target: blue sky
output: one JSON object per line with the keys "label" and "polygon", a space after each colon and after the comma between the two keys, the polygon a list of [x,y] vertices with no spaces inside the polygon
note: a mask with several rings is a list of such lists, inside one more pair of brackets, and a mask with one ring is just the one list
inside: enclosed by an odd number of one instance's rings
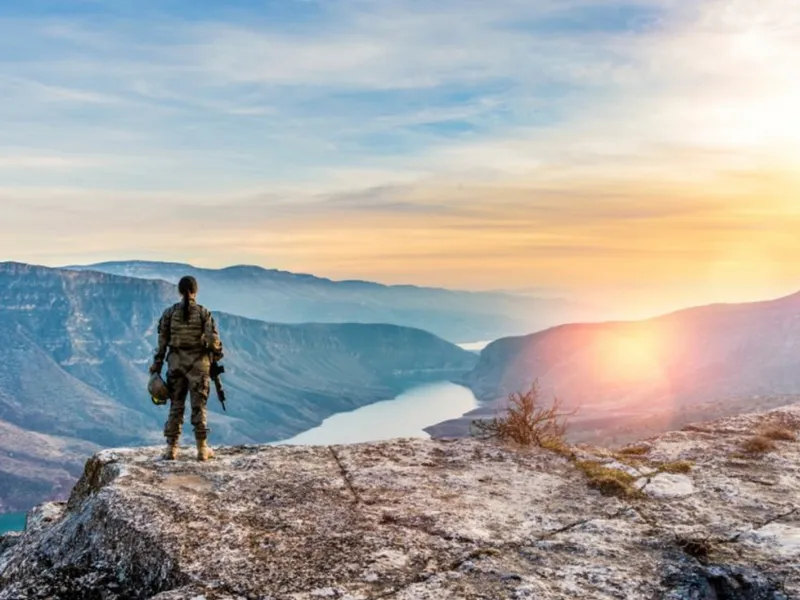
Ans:
{"label": "blue sky", "polygon": [[[788,241],[752,239],[753,198],[760,198],[757,230],[769,229],[776,213],[787,226],[795,218],[787,192],[797,177],[800,122],[793,107],[800,96],[796,75],[800,29],[793,0],[633,0],[626,2],[586,0],[280,0],[71,0],[0,2],[0,201],[7,211],[0,228],[0,254],[8,258],[53,264],[131,257],[189,260],[211,266],[247,262],[326,275],[471,287],[607,286],[593,274],[605,267],[619,273],[612,286],[644,286],[660,267],[674,287],[681,278],[721,295],[736,290],[736,261],[751,247],[765,276],[757,289],[785,289],[799,272],[776,258],[796,250]],[[635,220],[646,234],[623,243],[616,228],[622,220]],[[669,241],[686,233],[688,251]],[[687,255],[698,265],[685,272]]]}
{"label": "blue sky", "polygon": [[[274,180],[306,180],[317,168],[377,164],[468,139],[557,122],[568,107],[559,104],[579,101],[584,82],[552,65],[539,74],[537,64],[521,65],[527,51],[551,44],[558,52],[561,37],[615,33],[633,35],[658,19],[659,7],[631,4],[596,6],[556,2],[528,9],[523,2],[510,2],[508,12],[477,2],[444,2],[432,11],[428,2],[314,1],[233,2],[189,1],[79,1],[4,3],[2,10],[2,89],[9,99],[3,106],[6,147],[88,164],[105,162],[106,168],[48,175],[58,183],[159,189],[243,186]],[[41,182],[40,173],[10,173],[11,183]],[[463,45],[474,34],[473,47]]]}

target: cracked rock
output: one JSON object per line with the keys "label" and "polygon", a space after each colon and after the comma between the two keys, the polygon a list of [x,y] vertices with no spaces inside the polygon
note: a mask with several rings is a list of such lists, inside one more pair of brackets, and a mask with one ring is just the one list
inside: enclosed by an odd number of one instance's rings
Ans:
{"label": "cracked rock", "polygon": [[[46,505],[33,510],[26,533],[0,537],[0,600],[42,599],[57,600],[313,600],[317,598],[419,600],[510,598],[547,600],[605,598],[691,600],[784,600],[800,597],[799,515],[792,503],[800,496],[800,442],[781,441],[774,452],[744,459],[736,455],[740,443],[775,416],[800,423],[800,407],[787,407],[767,414],[737,417],[689,431],[669,433],[646,441],[650,456],[660,461],[694,460],[690,474],[653,476],[644,498],[608,497],[593,488],[569,458],[548,451],[505,448],[470,439],[451,441],[403,440],[335,447],[248,446],[218,449],[215,461],[160,461],[160,447],[102,451],[87,462],[86,469],[66,505]],[[581,456],[592,457],[592,449],[581,448]]]}

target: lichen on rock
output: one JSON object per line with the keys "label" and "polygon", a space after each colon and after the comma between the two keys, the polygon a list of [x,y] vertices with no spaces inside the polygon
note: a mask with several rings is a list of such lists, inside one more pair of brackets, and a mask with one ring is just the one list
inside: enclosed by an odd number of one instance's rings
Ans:
{"label": "lichen on rock", "polygon": [[[661,462],[693,461],[686,473],[660,473],[641,479],[642,495],[607,496],[592,486],[570,458],[542,449],[524,450],[468,439],[452,441],[401,440],[345,446],[243,446],[218,449],[215,461],[197,463],[188,447],[177,462],[162,461],[159,448],[135,448],[101,452],[87,462],[86,470],[66,505],[43,506],[34,511],[25,534],[0,539],[0,600],[35,598],[103,600],[272,599],[310,600],[319,598],[420,600],[498,598],[579,598],[783,600],[800,597],[800,563],[794,542],[800,519],[794,504],[800,493],[800,443],[780,440],[776,451],[754,463],[730,458],[736,446],[772,414],[743,416],[705,425],[701,431],[672,432],[646,441],[648,460]],[[609,465],[609,452],[580,448],[580,459]],[[800,406],[781,409],[781,421],[792,421]]]}

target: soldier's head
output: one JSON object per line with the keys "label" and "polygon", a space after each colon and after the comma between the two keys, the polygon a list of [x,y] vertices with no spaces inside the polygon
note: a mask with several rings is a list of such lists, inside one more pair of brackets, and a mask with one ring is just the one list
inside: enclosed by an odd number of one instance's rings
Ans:
{"label": "soldier's head", "polygon": [[198,285],[196,279],[190,276],[184,276],[179,282],[178,289],[182,297],[182,317],[185,323],[189,318],[190,306],[190,302],[195,299],[198,289]]}
{"label": "soldier's head", "polygon": [[178,290],[182,297],[186,299],[193,299],[196,297],[198,290],[198,284],[195,278],[191,276],[185,276],[179,281]]}

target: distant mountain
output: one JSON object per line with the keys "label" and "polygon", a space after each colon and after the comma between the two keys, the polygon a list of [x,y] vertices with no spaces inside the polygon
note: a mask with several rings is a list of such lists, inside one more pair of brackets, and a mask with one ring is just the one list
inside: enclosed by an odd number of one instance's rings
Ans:
{"label": "distant mountain", "polygon": [[[73,474],[74,457],[90,447],[162,443],[161,432],[167,409],[153,406],[146,395],[147,369],[156,341],[156,325],[161,312],[178,297],[175,286],[163,281],[139,279],[96,272],[51,269],[15,263],[0,263],[0,427],[6,427],[17,442],[0,444],[0,452],[18,452],[15,461],[0,460],[0,481],[22,481],[42,463]],[[339,324],[272,324],[215,312],[226,351],[225,385],[229,395],[229,411],[223,414],[214,396],[210,399],[212,439],[215,443],[269,442],[289,437],[318,424],[332,414],[391,397],[418,383],[457,377],[472,369],[478,357],[425,331],[390,325]],[[21,494],[17,485],[0,485],[0,509],[26,507],[26,499],[41,493],[41,487],[29,486],[30,494]],[[71,449],[51,452],[44,458],[35,452],[25,454],[27,431],[29,445]],[[192,437],[187,415],[186,436]]]}
{"label": "distant mountain", "polygon": [[[485,406],[470,416],[492,414],[510,393],[527,390],[536,378],[546,402],[557,396],[569,407],[581,407],[576,419],[579,429],[599,432],[648,418],[648,428],[657,413],[663,415],[665,427],[680,426],[690,414],[694,418],[726,416],[726,404],[739,412],[783,404],[800,394],[800,294],[764,302],[707,306],[684,310],[642,321],[563,325],[523,337],[501,339],[484,348],[478,364],[465,380]],[[433,429],[450,434],[467,430],[468,418]]]}
{"label": "distant mountain", "polygon": [[313,276],[250,266],[234,266],[218,270],[198,268],[184,264],[131,261],[67,267],[141,278],[166,280],[175,284],[185,273],[197,277],[208,305],[224,312],[267,321],[289,323],[328,322],[387,323],[424,329],[456,343],[496,339],[502,336],[519,334],[577,320],[590,318],[590,307],[556,298],[540,298],[502,293],[469,292],[411,286],[388,286],[362,281],[334,281]]}

